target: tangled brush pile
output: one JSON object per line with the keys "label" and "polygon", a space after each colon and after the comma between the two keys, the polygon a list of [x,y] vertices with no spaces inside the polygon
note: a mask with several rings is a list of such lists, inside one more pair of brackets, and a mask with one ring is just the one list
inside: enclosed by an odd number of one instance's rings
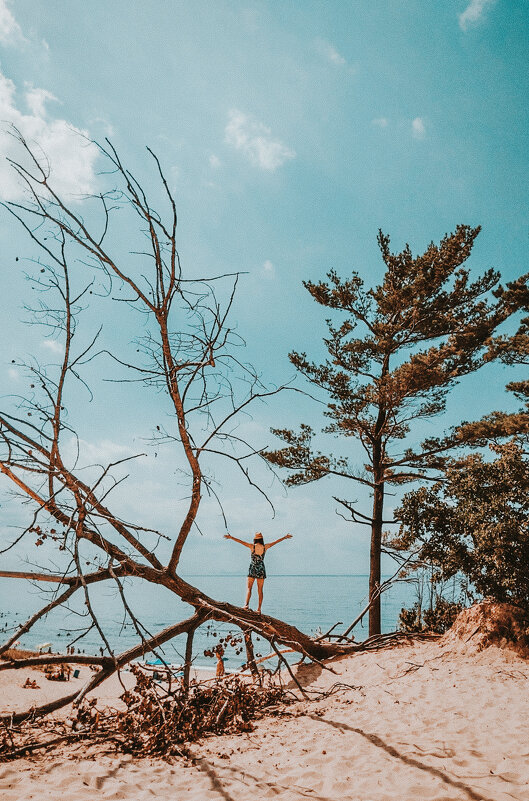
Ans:
{"label": "tangled brush pile", "polygon": [[[96,743],[112,744],[119,750],[141,756],[173,756],[186,754],[185,744],[194,742],[207,735],[252,731],[253,721],[266,712],[276,711],[293,698],[280,686],[272,684],[266,687],[252,685],[236,676],[226,676],[221,681],[191,684],[188,693],[180,683],[176,688],[166,689],[134,664],[131,669],[137,679],[134,689],[125,691],[121,697],[127,709],[98,708],[96,699],[84,699],[75,709],[69,720],[36,722],[29,721],[21,726],[4,728],[0,735],[0,761],[25,755],[39,748],[51,747],[60,742],[84,739]],[[53,735],[51,739],[43,739],[44,734]]]}

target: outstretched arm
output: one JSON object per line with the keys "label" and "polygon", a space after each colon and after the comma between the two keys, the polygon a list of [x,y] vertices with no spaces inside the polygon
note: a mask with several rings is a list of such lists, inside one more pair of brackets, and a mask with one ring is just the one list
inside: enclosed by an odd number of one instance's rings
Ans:
{"label": "outstretched arm", "polygon": [[288,534],[272,542],[265,545],[265,550],[266,550],[284,540],[292,538],[292,534]]}
{"label": "outstretched arm", "polygon": [[229,534],[224,534],[224,538],[232,540],[242,545],[251,549],[252,548],[252,544],[248,543]]}

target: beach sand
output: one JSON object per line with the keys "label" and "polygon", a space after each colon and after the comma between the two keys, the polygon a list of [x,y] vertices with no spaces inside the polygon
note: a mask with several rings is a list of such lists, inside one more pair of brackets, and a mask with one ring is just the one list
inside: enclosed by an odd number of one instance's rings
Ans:
{"label": "beach sand", "polygon": [[[529,662],[507,648],[489,647],[479,652],[474,643],[447,639],[417,642],[328,662],[336,674],[314,665],[300,666],[297,674],[306,688],[328,690],[337,683],[344,685],[321,701],[300,701],[286,708],[285,715],[261,719],[252,733],[208,738],[192,746],[195,762],[140,759],[120,754],[101,755],[83,743],[57,751],[0,765],[0,795],[3,801],[116,799],[174,801],[249,801],[255,799],[338,801],[380,801],[482,799],[529,801]],[[26,707],[31,691],[20,688],[28,675],[44,676],[37,671],[0,672],[2,708]],[[98,691],[103,704],[111,701],[117,691],[116,683]]]}

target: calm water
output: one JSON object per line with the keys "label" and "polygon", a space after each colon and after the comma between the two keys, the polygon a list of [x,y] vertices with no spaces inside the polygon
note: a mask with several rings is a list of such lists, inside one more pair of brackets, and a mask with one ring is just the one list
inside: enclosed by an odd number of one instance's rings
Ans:
{"label": "calm water", "polygon": [[[263,612],[285,620],[310,635],[326,631],[339,620],[347,627],[366,604],[368,577],[363,575],[315,576],[276,576],[266,579]],[[167,591],[152,588],[143,582],[129,580],[125,591],[130,605],[150,633],[155,633],[166,626],[188,616],[192,610]],[[78,600],[70,610],[55,610],[21,639],[20,647],[33,648],[45,642],[50,643],[55,651],[63,651],[85,630],[87,620],[80,592]],[[133,627],[124,617],[121,602],[114,590],[100,586],[91,589],[91,601],[110,645],[118,652],[134,645],[139,640]],[[41,605],[42,591],[22,580],[0,579],[0,640],[4,640],[16,624],[24,621]],[[242,605],[245,595],[245,579],[238,576],[185,576],[187,580],[214,598]],[[399,583],[382,596],[382,627],[384,632],[395,630],[401,607],[413,605],[414,599],[413,585]],[[229,631],[228,625],[213,623],[201,627],[195,635],[195,665],[212,667],[215,661],[203,655],[204,649],[213,648],[219,637]],[[102,643],[97,630],[93,629],[75,643],[75,647],[87,653],[98,654]],[[170,663],[180,663],[185,647],[185,638],[176,638],[162,648],[164,658]],[[226,655],[228,669],[238,667],[245,658],[229,649]],[[366,620],[363,627],[357,626],[354,633],[357,641],[367,637]],[[267,644],[256,642],[256,652],[268,653]],[[47,598],[54,585],[46,585]],[[256,607],[256,595],[251,605]]]}

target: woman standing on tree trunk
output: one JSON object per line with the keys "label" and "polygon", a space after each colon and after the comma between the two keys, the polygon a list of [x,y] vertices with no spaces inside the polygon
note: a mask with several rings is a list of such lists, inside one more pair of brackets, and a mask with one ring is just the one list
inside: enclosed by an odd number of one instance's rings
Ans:
{"label": "woman standing on tree trunk", "polygon": [[226,539],[230,539],[246,547],[251,549],[251,558],[248,575],[248,588],[246,600],[244,609],[249,607],[254,581],[257,580],[258,594],[258,607],[257,612],[261,613],[263,597],[263,587],[266,576],[266,572],[264,562],[264,558],[267,550],[282,541],[293,537],[290,533],[265,546],[262,533],[257,532],[254,537],[253,544],[239,539],[228,534],[224,535]]}

